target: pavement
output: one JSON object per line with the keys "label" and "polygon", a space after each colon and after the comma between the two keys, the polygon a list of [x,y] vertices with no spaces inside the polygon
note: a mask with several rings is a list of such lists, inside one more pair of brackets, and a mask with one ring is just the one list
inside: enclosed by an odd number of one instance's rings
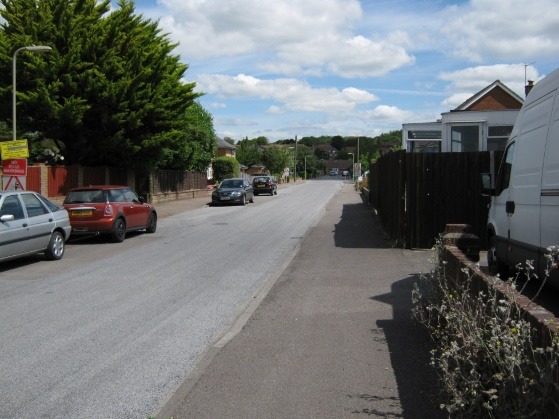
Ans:
{"label": "pavement", "polygon": [[[345,184],[327,205],[321,218],[302,240],[299,247],[232,323],[214,341],[182,384],[154,417],[162,418],[338,418],[362,416],[392,418],[446,418],[439,409],[437,379],[430,365],[429,338],[425,330],[414,322],[411,315],[411,291],[419,273],[429,271],[430,252],[393,248],[386,238],[378,218],[350,182]],[[208,205],[209,197],[157,205],[160,218]],[[297,184],[284,184],[279,187],[292,187]]]}

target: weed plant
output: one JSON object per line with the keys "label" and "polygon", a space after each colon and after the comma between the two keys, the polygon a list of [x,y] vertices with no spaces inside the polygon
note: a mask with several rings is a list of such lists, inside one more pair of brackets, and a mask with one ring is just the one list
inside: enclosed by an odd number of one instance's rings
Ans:
{"label": "weed plant", "polygon": [[[443,391],[441,408],[446,410],[451,417],[502,418],[536,418],[559,417],[557,376],[559,361],[559,338],[553,334],[543,346],[537,345],[534,330],[514,301],[518,277],[509,279],[505,298],[492,287],[487,287],[482,291],[476,291],[470,268],[463,269],[460,278],[448,278],[441,256],[443,247],[439,240],[435,248],[435,254],[430,275],[423,275],[412,291],[414,317],[427,328],[434,343],[434,348],[431,352],[431,363],[438,373]],[[533,281],[534,275],[529,263],[525,269],[528,279]]]}

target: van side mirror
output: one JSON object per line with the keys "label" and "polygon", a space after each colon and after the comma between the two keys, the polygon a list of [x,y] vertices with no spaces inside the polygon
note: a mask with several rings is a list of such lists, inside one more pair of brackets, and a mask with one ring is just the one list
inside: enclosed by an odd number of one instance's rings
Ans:
{"label": "van side mirror", "polygon": [[490,173],[482,173],[481,175],[482,189],[482,195],[485,196],[495,196],[495,190],[492,186],[492,178]]}

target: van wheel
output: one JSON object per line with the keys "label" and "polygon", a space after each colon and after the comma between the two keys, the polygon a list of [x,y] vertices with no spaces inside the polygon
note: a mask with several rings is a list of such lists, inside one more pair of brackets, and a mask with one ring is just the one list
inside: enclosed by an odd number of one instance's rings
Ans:
{"label": "van wheel", "polygon": [[47,248],[44,253],[47,260],[60,260],[63,256],[65,248],[65,243],[63,235],[58,231],[54,231],[51,237]]}
{"label": "van wheel", "polygon": [[496,249],[496,241],[495,236],[491,236],[489,240],[489,247],[487,255],[488,267],[492,275],[499,275],[501,279],[506,280],[508,277],[508,267],[499,260],[497,256]]}
{"label": "van wheel", "polygon": [[115,222],[111,236],[113,242],[118,243],[123,242],[125,238],[126,232],[126,226],[124,221],[121,217],[115,221]]}

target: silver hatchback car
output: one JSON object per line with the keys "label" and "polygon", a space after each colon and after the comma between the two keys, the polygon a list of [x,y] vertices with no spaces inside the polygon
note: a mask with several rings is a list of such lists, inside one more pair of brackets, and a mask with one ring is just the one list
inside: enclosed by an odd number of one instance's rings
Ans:
{"label": "silver hatchback car", "polygon": [[47,260],[57,260],[63,257],[66,240],[70,237],[71,229],[68,213],[65,209],[56,205],[41,195],[31,191],[0,191],[0,262],[37,253],[44,253]]}

